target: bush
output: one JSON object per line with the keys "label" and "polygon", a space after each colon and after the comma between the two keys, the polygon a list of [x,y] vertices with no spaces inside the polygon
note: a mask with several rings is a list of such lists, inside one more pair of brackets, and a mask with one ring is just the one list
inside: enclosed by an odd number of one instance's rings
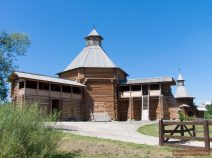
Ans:
{"label": "bush", "polygon": [[194,117],[190,117],[186,115],[181,111],[178,111],[180,121],[190,121],[194,119]]}
{"label": "bush", "polygon": [[57,115],[45,116],[47,117],[42,116],[39,112],[38,106],[34,105],[29,105],[23,106],[26,108],[15,108],[11,105],[4,105],[0,107],[0,157],[4,157],[11,158],[9,157],[24,158],[41,158],[46,157],[50,154],[56,150],[58,143],[60,139],[60,132],[54,130],[48,122],[55,121]]}
{"label": "bush", "polygon": [[205,119],[212,119],[212,105],[208,105],[206,106],[207,110],[204,114]]}

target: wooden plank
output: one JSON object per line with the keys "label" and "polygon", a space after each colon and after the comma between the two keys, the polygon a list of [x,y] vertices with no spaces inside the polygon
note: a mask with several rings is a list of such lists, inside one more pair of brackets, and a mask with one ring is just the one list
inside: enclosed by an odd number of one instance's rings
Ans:
{"label": "wooden plank", "polygon": [[183,136],[179,136],[167,135],[163,135],[164,138],[174,139],[183,140],[191,140],[202,141],[206,140],[202,137],[195,137]]}
{"label": "wooden plank", "polygon": [[177,122],[169,121],[164,121],[164,126],[177,125],[203,125],[203,121],[197,121],[183,122],[179,122],[175,121]]}
{"label": "wooden plank", "polygon": [[[177,125],[174,130],[171,131],[170,135],[173,135],[175,132],[179,127],[179,125]],[[164,141],[167,142],[168,142],[169,138],[168,138]],[[180,132],[181,134],[181,129]],[[163,133],[164,133],[164,132],[163,131]]]}
{"label": "wooden plank", "polygon": [[164,132],[163,119],[159,120],[159,145],[162,146],[164,145],[164,139],[163,135],[164,137]]}
{"label": "wooden plank", "polygon": [[209,129],[208,121],[206,120],[205,119],[203,127],[204,129],[204,137],[205,145],[205,149],[209,151],[210,149],[210,142]]}

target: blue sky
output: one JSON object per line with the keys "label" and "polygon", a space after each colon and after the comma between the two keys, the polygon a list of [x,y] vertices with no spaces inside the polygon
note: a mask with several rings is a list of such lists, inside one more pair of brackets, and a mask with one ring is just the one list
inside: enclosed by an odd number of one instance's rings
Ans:
{"label": "blue sky", "polygon": [[[19,70],[49,75],[54,75],[64,69],[82,49],[85,45],[84,37],[91,31],[94,24],[97,30],[104,38],[103,47],[107,53],[116,64],[130,74],[129,78],[140,78],[166,76],[172,76],[176,78],[178,74],[178,68],[180,67],[186,82],[187,87],[191,95],[196,97],[195,103],[200,103],[208,100],[212,100],[212,86],[211,82],[212,74],[212,0],[114,0],[53,0],[0,0],[1,4],[0,9],[0,30],[6,30],[10,32],[24,32],[29,35],[32,43],[30,48],[26,56],[18,58]],[[175,87],[172,91],[175,92]]]}

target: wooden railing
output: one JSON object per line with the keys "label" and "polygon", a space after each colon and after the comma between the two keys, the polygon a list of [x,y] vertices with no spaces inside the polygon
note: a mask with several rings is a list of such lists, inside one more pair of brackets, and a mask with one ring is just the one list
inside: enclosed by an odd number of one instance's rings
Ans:
{"label": "wooden railing", "polygon": [[[212,138],[210,138],[210,133],[209,128],[211,124],[212,126],[212,121],[210,120],[187,121],[183,122],[177,121],[166,121],[162,119],[159,122],[159,145],[162,146],[170,146],[182,148],[194,148],[203,149],[209,151],[210,149],[210,142],[212,142]],[[195,146],[185,145],[183,144],[187,141],[192,141],[190,140],[196,141],[200,141],[204,142],[204,147],[199,147]],[[203,131],[198,131],[196,127],[197,126],[201,126],[203,127]],[[197,137],[197,133],[203,133],[203,136],[199,135]],[[169,128],[168,130],[167,128],[168,126]],[[170,129],[171,127],[174,129]],[[172,141],[169,140],[172,139]],[[179,135],[174,135],[177,134]]]}

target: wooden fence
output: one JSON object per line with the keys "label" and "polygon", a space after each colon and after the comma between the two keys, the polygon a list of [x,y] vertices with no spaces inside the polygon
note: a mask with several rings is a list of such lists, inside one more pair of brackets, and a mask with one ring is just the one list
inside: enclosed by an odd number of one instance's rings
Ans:
{"label": "wooden fence", "polygon": [[[210,120],[189,121],[182,122],[178,121],[166,121],[162,119],[159,122],[159,145],[162,146],[170,146],[182,148],[191,148],[196,149],[194,148],[203,149],[209,151],[210,149],[210,142],[212,142],[212,138],[210,138],[210,133],[209,128],[211,124],[212,126],[212,121]],[[187,141],[192,141],[190,140],[197,141],[201,141],[205,143],[204,147],[200,147],[187,145],[183,145],[183,143]],[[203,131],[197,131],[199,130],[195,127],[197,126],[201,126],[203,127]],[[203,133],[203,136],[199,135],[197,137],[197,133]],[[170,130],[171,126],[173,129]],[[166,128],[169,127],[169,129]],[[172,140],[172,141],[170,140],[171,138]]]}

